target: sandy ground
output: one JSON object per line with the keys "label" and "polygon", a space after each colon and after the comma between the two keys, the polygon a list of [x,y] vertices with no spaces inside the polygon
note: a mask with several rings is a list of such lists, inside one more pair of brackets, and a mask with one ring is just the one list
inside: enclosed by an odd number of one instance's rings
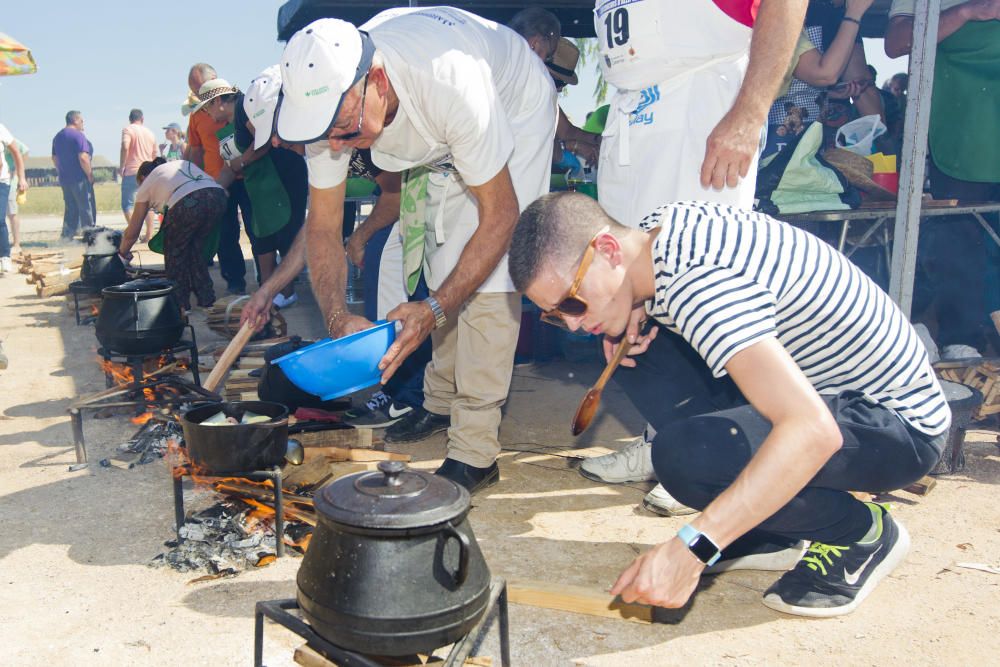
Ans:
{"label": "sandy ground", "polygon": [[[0,620],[3,640],[0,665],[248,665],[252,660],[253,602],[294,596],[298,557],[230,579],[191,585],[194,576],[146,566],[174,533],[169,473],[162,461],[127,471],[92,466],[81,472],[67,471],[75,456],[66,408],[73,397],[103,388],[92,326],[76,327],[62,297],[40,300],[19,274],[0,278],[0,338],[12,363],[0,376]],[[735,665],[808,664],[821,660],[854,664],[961,665],[993,662],[1000,653],[1000,576],[956,566],[957,561],[1000,565],[1000,514],[996,499],[1000,462],[996,432],[975,431],[966,440],[968,463],[964,472],[941,478],[933,493],[922,498],[901,491],[888,497],[914,539],[909,559],[852,616],[822,621],[786,617],[762,606],[760,597],[775,575],[742,571],[705,579],[692,604],[653,626],[517,606],[510,608],[514,665]],[[544,455],[544,447],[619,446],[641,427],[637,415],[614,386],[605,391],[604,408],[590,431],[574,442],[567,430],[575,405],[601,368],[595,361],[518,366],[502,430],[501,483],[475,498],[471,521],[494,574],[606,588],[638,552],[673,535],[684,520],[660,518],[636,507],[649,485],[605,486],[585,481],[566,459]],[[137,428],[124,417],[86,420],[85,429],[91,462],[106,457]],[[268,626],[264,657],[269,665],[292,665],[291,652],[301,642],[279,627]],[[294,333],[308,336],[320,333],[321,324],[310,296],[303,290],[303,302],[286,312]],[[418,467],[433,468],[444,454],[444,438],[440,436],[403,450],[413,454]],[[193,316],[202,346],[215,339],[197,312]],[[492,637],[479,653],[499,657]]]}

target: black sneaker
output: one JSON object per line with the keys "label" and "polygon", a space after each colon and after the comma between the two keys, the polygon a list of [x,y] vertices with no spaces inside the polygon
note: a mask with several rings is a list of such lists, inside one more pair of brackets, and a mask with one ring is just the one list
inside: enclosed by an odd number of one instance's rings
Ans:
{"label": "black sneaker", "polygon": [[500,478],[498,465],[495,461],[491,466],[484,468],[475,467],[447,457],[440,467],[435,471],[435,475],[448,479],[465,488],[471,495],[498,482]]}
{"label": "black sneaker", "polygon": [[394,403],[383,391],[376,391],[362,407],[344,412],[344,422],[356,427],[375,428],[385,428],[397,422],[412,411],[412,407]]}
{"label": "black sneaker", "polygon": [[388,428],[384,436],[384,442],[389,443],[406,443],[419,441],[427,438],[439,432],[447,430],[450,425],[450,416],[432,413],[421,407],[414,407],[405,417]]}
{"label": "black sneaker", "polygon": [[903,526],[894,521],[883,506],[868,504],[879,509],[882,527],[881,535],[870,544],[855,543],[848,546],[836,546],[814,542],[796,566],[765,591],[763,602],[767,607],[789,614],[813,617],[831,617],[850,613],[868,596],[878,583],[904,559],[910,544],[909,535]]}
{"label": "black sneaker", "polygon": [[749,548],[738,551],[730,547],[724,550],[721,557],[714,565],[708,566],[705,570],[704,574],[717,574],[725,572],[747,570],[772,571],[787,571],[792,569],[800,560],[806,551],[809,542],[788,540],[783,543],[775,543],[763,542],[755,543]]}

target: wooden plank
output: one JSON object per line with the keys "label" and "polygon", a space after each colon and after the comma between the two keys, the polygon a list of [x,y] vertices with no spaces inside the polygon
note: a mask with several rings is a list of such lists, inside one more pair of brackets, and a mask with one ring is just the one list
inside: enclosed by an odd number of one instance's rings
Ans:
{"label": "wooden plank", "polygon": [[304,432],[290,434],[289,437],[296,439],[306,448],[315,447],[343,447],[357,449],[373,449],[373,429],[365,428],[340,428],[320,431]]}
{"label": "wooden plank", "polygon": [[528,580],[508,580],[507,589],[510,602],[525,605],[607,618],[614,618],[641,623],[653,623],[653,607],[646,605],[625,603],[619,598],[604,591],[580,586]]}
{"label": "wooden plank", "polygon": [[328,458],[330,462],[374,462],[388,460],[408,462],[412,460],[412,455],[367,449],[357,449],[329,446],[331,447],[312,447],[304,449],[307,456],[312,457],[322,456]]}
{"label": "wooden plank", "polygon": [[[304,644],[295,649],[293,656],[294,662],[305,667],[337,667],[336,663],[331,661],[307,644]],[[423,667],[427,665],[442,664],[445,660],[439,657],[418,655],[395,658],[379,658],[371,657],[372,661],[391,667]],[[463,663],[463,667],[493,667],[492,658],[488,656],[468,657]]]}
{"label": "wooden plank", "polygon": [[928,494],[933,490],[937,483],[937,480],[930,476],[924,476],[919,480],[905,487],[904,490],[917,495],[924,496]]}

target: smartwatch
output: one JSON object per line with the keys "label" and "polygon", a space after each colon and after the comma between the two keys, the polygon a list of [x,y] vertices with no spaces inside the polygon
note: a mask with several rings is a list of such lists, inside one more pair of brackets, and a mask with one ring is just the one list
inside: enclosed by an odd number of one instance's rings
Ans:
{"label": "smartwatch", "polygon": [[710,537],[689,524],[682,527],[678,532],[678,536],[687,546],[692,553],[703,563],[708,567],[714,564],[721,558],[721,551]]}

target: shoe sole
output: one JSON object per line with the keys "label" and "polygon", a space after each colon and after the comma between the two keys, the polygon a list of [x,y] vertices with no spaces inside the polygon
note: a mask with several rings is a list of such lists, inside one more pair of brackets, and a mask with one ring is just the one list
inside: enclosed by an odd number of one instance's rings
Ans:
{"label": "shoe sole", "polygon": [[799,546],[763,554],[752,554],[730,560],[723,560],[705,569],[705,574],[719,574],[724,572],[750,570],[765,571],[787,571],[792,569],[802,557],[808,547],[809,542],[802,542]]}
{"label": "shoe sole", "polygon": [[451,424],[434,428],[424,434],[418,436],[402,438],[394,437],[390,437],[387,433],[383,438],[384,442],[389,443],[402,444],[422,441],[440,432],[447,431]]}
{"label": "shoe sole", "polygon": [[344,420],[345,423],[356,428],[369,428],[373,429],[382,428],[386,428],[396,423],[402,419],[402,417],[390,419],[377,423],[361,423],[349,420],[349,419]]}
{"label": "shoe sole", "polygon": [[633,483],[657,481],[655,477],[627,477],[613,480],[601,477],[595,473],[591,473],[581,466],[578,470],[582,476],[592,481],[608,484],[618,484]]}
{"label": "shoe sole", "polygon": [[859,591],[857,596],[849,603],[839,607],[821,608],[801,607],[784,603],[778,595],[765,596],[762,600],[764,605],[774,610],[791,615],[819,618],[829,618],[848,614],[854,611],[868,596],[882,579],[889,575],[905,558],[909,550],[910,544],[910,537],[908,532],[902,524],[895,522],[898,533],[898,538],[887,556],[875,569]]}
{"label": "shoe sole", "polygon": [[472,490],[469,491],[470,495],[474,495],[481,491],[497,484],[500,480],[499,468],[496,473],[486,478],[481,482]]}
{"label": "shoe sole", "polygon": [[697,509],[684,506],[679,507],[675,509],[669,509],[654,504],[644,499],[642,502],[642,506],[649,511],[662,516],[670,517],[683,516],[698,513]]}

